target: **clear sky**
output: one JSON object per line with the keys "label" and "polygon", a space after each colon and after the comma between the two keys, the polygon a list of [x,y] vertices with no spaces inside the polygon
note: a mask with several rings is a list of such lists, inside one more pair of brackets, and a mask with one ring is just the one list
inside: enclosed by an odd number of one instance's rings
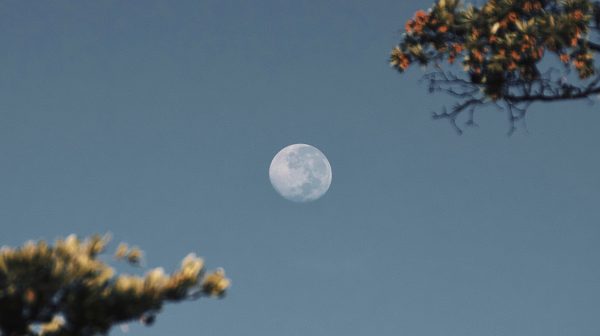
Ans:
{"label": "clear sky", "polygon": [[[524,126],[509,138],[506,116],[494,110],[482,110],[477,119],[480,125],[459,137],[447,122],[430,120],[431,112],[453,101],[430,94],[417,82],[422,72],[417,68],[402,76],[389,69],[387,58],[407,18],[431,1],[380,0],[296,1],[281,0],[75,1],[0,1],[0,245],[18,245],[29,239],[111,232],[116,239],[141,246],[146,252],[148,266],[164,266],[171,271],[189,251],[204,256],[209,267],[224,267],[234,284],[225,300],[203,300],[168,306],[152,328],[132,326],[131,335],[165,335],[356,336],[360,335],[461,336],[597,336],[600,325],[600,174],[599,142],[600,104],[577,103],[533,106]],[[334,173],[331,189],[321,200],[305,204],[288,202],[275,192],[267,179],[270,160],[281,148],[294,142],[314,145],[328,156]]]}

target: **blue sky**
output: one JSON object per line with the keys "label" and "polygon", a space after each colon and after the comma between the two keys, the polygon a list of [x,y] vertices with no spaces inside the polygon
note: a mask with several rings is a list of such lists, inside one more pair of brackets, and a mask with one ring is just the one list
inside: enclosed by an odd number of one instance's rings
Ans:
{"label": "blue sky", "polygon": [[[418,68],[400,76],[388,67],[387,58],[406,19],[430,1],[64,1],[49,2],[5,1],[0,3],[0,185],[0,245],[18,245],[29,239],[111,232],[116,240],[141,246],[146,252],[148,265],[173,269],[189,251],[204,256],[209,267],[223,266],[234,282],[228,297],[220,301],[207,300],[167,306],[152,328],[132,326],[130,334],[285,335],[537,336],[598,335],[600,305],[600,240],[599,106],[585,102],[533,106],[524,126],[509,138],[506,116],[488,109],[478,115],[479,126],[458,137],[448,123],[430,120],[431,112],[453,101],[443,96],[430,95],[417,83],[422,73]],[[309,143],[327,154],[333,170],[333,182],[328,193],[315,203],[299,204],[284,200],[271,187],[267,173],[272,158],[282,147],[294,143]]]}

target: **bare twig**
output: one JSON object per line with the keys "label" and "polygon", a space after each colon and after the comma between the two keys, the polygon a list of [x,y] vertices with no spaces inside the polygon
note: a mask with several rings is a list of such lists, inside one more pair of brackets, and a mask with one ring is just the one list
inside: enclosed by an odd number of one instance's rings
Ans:
{"label": "bare twig", "polygon": [[537,102],[549,102],[587,99],[596,94],[600,94],[600,73],[585,85],[577,86],[566,82],[563,77],[558,77],[563,73],[556,68],[551,68],[542,73],[535,80],[526,80],[522,78],[510,78],[504,85],[503,94],[493,101],[484,92],[484,86],[460,77],[437,67],[436,71],[425,74],[422,79],[428,83],[429,92],[443,92],[460,100],[448,111],[445,107],[442,112],[432,114],[434,119],[448,119],[458,134],[462,134],[463,132],[457,121],[460,115],[464,112],[468,113],[466,126],[476,126],[474,114],[482,106],[493,104],[498,109],[506,111],[510,125],[509,134],[515,132],[517,123],[523,122],[530,105]]}

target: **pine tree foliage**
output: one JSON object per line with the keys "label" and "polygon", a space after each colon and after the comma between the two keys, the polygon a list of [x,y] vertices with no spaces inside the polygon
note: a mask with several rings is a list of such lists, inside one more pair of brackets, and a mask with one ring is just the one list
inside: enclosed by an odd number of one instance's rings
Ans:
{"label": "pine tree foliage", "polygon": [[534,102],[547,102],[590,98],[600,93],[600,72],[595,62],[600,50],[600,2],[587,0],[488,0],[483,6],[464,5],[458,0],[438,0],[429,11],[418,10],[406,23],[401,41],[391,52],[390,63],[398,72],[403,72],[415,63],[432,70],[425,75],[430,92],[444,92],[458,98],[458,103],[450,110],[434,114],[434,118],[448,118],[460,133],[456,118],[465,111],[469,113],[468,124],[474,124],[473,113],[477,108],[486,105],[494,105],[508,112],[512,131],[516,122],[524,117],[529,105]]}
{"label": "pine tree foliage", "polygon": [[[53,246],[43,241],[29,242],[18,248],[3,247],[0,251],[0,335],[7,336],[35,335],[56,336],[79,336],[107,334],[112,327],[118,324],[137,320],[150,325],[165,302],[175,302],[207,296],[222,297],[230,283],[221,270],[206,274],[203,260],[191,254],[184,258],[179,269],[168,276],[161,267],[150,270],[143,276],[117,274],[114,268],[101,260],[101,254],[105,251],[109,237],[95,236],[82,240],[72,235],[64,239],[57,240]],[[114,257],[139,266],[143,255],[141,250],[120,244]]]}

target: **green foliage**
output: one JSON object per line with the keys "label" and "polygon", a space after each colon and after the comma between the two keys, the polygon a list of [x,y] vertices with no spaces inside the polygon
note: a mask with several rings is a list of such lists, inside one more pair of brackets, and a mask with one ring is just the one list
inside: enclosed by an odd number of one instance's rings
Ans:
{"label": "green foliage", "polygon": [[[27,243],[23,246],[15,249],[5,247],[0,250],[0,331],[3,336],[26,335],[91,335],[106,334],[114,325],[134,320],[151,323],[165,302],[174,302],[206,296],[222,297],[230,284],[222,269],[206,275],[203,260],[191,254],[184,258],[179,269],[167,276],[162,268],[151,269],[143,276],[117,275],[114,269],[98,258],[104,252],[109,238],[97,236],[82,240],[72,235],[63,240],[57,240],[52,247],[43,241]],[[141,250],[120,244],[114,257],[125,261],[137,266],[142,258]]]}

